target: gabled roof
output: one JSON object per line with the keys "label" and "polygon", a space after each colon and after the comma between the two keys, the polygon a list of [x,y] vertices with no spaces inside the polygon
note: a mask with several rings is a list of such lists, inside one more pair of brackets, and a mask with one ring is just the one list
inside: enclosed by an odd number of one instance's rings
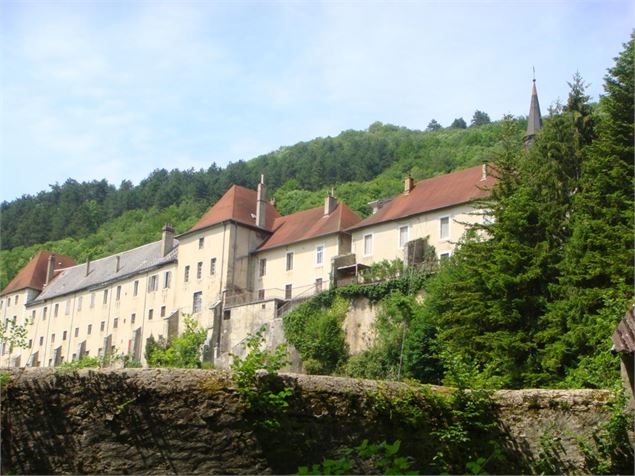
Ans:
{"label": "gabled roof", "polygon": [[[161,241],[151,243],[113,255],[90,262],[88,275],[86,275],[86,263],[64,269],[47,285],[39,296],[32,302],[36,303],[48,299],[89,288],[98,288],[118,280],[176,261],[178,250],[178,241],[174,240],[173,249],[165,256],[161,256]],[[119,258],[119,268],[117,271],[117,258]]]}
{"label": "gabled roof", "polygon": [[[229,220],[255,227],[257,223],[255,219],[257,202],[257,192],[238,185],[233,185],[201,218],[187,233],[202,229]],[[280,216],[277,210],[267,201],[265,214],[266,222],[266,230],[272,230],[274,220]]]}
{"label": "gabled roof", "polygon": [[273,233],[258,249],[258,251],[266,250],[281,246],[322,236],[342,231],[347,228],[357,223],[362,219],[344,203],[338,203],[335,209],[328,215],[324,215],[324,207],[318,207],[277,218],[274,222],[273,227]]}
{"label": "gabled roof", "polygon": [[[13,279],[2,291],[0,295],[4,295],[27,288],[34,289],[40,291],[43,289],[46,278],[49,258],[53,253],[46,251],[40,251],[23,267]],[[54,254],[55,258],[55,270],[75,265],[75,261],[71,258],[67,256],[59,254]]]}
{"label": "gabled roof", "polygon": [[495,182],[495,178],[489,173],[483,181],[483,166],[479,165],[474,167],[420,181],[415,186],[409,193],[403,193],[388,202],[374,214],[348,229],[350,231],[380,223],[392,221],[448,207],[467,203],[475,199],[489,196],[489,191]]}

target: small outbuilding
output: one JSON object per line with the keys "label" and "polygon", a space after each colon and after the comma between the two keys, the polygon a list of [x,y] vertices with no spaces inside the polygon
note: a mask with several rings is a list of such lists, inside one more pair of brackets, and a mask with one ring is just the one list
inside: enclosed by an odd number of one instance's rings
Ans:
{"label": "small outbuilding", "polygon": [[612,335],[613,346],[611,352],[620,354],[621,362],[621,372],[624,383],[628,390],[632,405],[635,397],[635,378],[634,374],[635,362],[635,321],[634,306],[629,309]]}

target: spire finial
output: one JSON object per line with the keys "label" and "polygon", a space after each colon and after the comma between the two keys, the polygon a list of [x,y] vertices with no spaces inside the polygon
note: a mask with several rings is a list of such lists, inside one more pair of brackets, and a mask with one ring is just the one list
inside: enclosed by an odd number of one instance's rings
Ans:
{"label": "spire finial", "polygon": [[536,67],[532,66],[533,74],[533,79],[534,83],[536,81],[535,72],[535,68]]}

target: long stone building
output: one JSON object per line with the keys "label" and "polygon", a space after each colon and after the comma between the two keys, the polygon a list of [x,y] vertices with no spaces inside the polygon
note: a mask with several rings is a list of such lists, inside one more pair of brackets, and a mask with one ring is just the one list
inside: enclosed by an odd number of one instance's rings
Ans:
{"label": "long stone building", "polygon": [[[146,343],[149,336],[169,338],[184,330],[183,316],[192,316],[209,334],[204,356],[219,366],[227,365],[229,356],[241,353],[244,339],[265,324],[269,330],[267,335],[270,346],[284,341],[280,315],[293,303],[348,280],[361,269],[383,260],[401,259],[411,261],[415,244],[426,238],[440,257],[449,256],[465,231],[466,225],[487,218],[481,213],[475,213],[473,201],[487,195],[495,180],[485,164],[414,183],[408,176],[404,181],[404,190],[399,196],[370,203],[374,213],[363,220],[346,205],[329,196],[325,197],[324,206],[282,216],[268,199],[263,178],[256,191],[234,185],[201,218],[189,231],[177,236],[168,224],[163,228],[161,240],[97,260],[76,264],[71,258],[42,251],[32,258],[0,294],[0,317],[4,323],[27,324],[27,344],[26,348],[12,347],[6,342],[0,344],[0,366],[56,366],[65,361],[108,354],[125,354],[143,363]],[[540,126],[538,105],[534,83],[527,136],[531,140]]]}

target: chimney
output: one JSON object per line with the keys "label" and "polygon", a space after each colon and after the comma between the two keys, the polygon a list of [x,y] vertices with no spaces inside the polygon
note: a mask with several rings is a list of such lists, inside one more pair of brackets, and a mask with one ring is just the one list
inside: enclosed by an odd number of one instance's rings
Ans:
{"label": "chimney", "polygon": [[47,271],[44,286],[48,285],[51,280],[52,280],[54,272],[55,266],[55,255],[51,254],[48,259]]}
{"label": "chimney", "polygon": [[488,173],[488,167],[487,163],[483,163],[485,164],[482,164],[482,172],[481,181],[485,181],[487,179]]}
{"label": "chimney", "polygon": [[337,205],[337,202],[335,198],[332,193],[330,193],[326,196],[324,206],[324,216],[327,216],[331,214],[335,209]]}
{"label": "chimney", "polygon": [[411,176],[409,174],[404,180],[404,193],[408,194],[414,187],[414,182]]}
{"label": "chimney", "polygon": [[161,252],[161,257],[165,256],[172,250],[173,246],[174,234],[174,230],[172,226],[166,223],[162,229]]}
{"label": "chimney", "polygon": [[120,256],[116,256],[116,272],[119,272],[120,268]]}
{"label": "chimney", "polygon": [[266,228],[266,187],[264,183],[264,175],[261,175],[261,180],[257,187],[256,222],[256,226],[262,228]]}
{"label": "chimney", "polygon": [[90,272],[90,257],[88,257],[86,263],[86,276],[88,276]]}

